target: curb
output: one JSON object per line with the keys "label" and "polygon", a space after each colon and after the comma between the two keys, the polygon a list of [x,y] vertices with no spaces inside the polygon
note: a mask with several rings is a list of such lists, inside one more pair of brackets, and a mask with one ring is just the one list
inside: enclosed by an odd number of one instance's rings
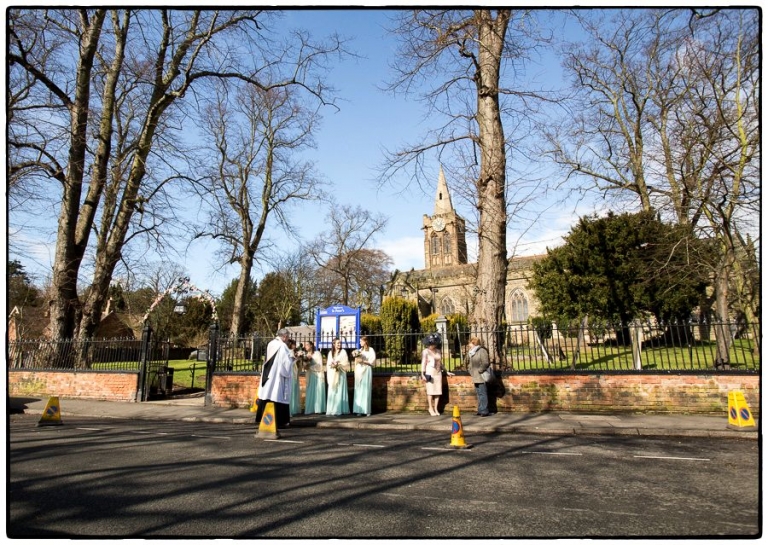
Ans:
{"label": "curb", "polygon": [[[485,425],[475,428],[470,421],[468,429],[464,423],[464,429],[474,434],[512,433],[517,434],[567,436],[571,435],[656,437],[694,437],[720,439],[759,440],[759,433],[755,430],[702,430],[655,428],[617,427],[548,427],[521,425]],[[348,420],[325,420],[293,421],[291,428],[352,429],[366,429],[396,431],[428,431],[441,432],[446,431],[445,422],[409,423],[365,421],[367,419],[352,419]],[[149,415],[133,415],[129,417],[118,415],[92,414],[88,412],[77,412],[61,411],[62,418],[79,416],[93,418],[123,419],[127,418],[150,421],[175,421],[241,425],[256,425],[254,416],[246,417],[194,416],[182,417],[168,417]],[[10,411],[18,414],[42,414],[42,410],[28,409],[21,411]]]}

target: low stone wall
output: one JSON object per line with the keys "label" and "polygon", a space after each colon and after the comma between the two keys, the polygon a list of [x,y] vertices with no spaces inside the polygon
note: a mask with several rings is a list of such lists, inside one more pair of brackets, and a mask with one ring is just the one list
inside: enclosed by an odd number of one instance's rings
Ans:
{"label": "low stone wall", "polygon": [[8,395],[14,397],[29,397],[54,396],[84,399],[116,401],[135,401],[138,389],[138,372],[131,372],[113,371],[107,372],[89,371],[85,372],[69,371],[16,371],[8,370]]}
{"label": "low stone wall", "polygon": [[[711,374],[585,374],[548,375],[526,374],[505,375],[502,379],[505,394],[496,400],[497,410],[518,412],[564,411],[597,413],[619,411],[668,413],[721,414],[728,409],[728,391],[741,390],[752,412],[760,415],[760,375],[731,373]],[[8,370],[8,396],[55,396],[85,399],[119,401],[135,401],[138,383],[138,372],[15,371]],[[373,381],[373,411],[427,411],[426,397],[423,385],[415,375],[375,375]],[[256,374],[217,373],[213,376],[211,398],[215,406],[249,408],[257,394],[260,376]],[[469,376],[457,375],[445,379],[441,405],[450,408],[457,404],[463,412],[476,411],[476,399],[473,385]],[[348,379],[351,401],[355,379],[350,372]],[[303,399],[305,388],[305,378],[302,374],[300,382]]]}
{"label": "low stone wall", "polygon": [[[704,375],[692,374],[577,374],[548,375],[521,374],[503,376],[504,395],[496,400],[497,410],[516,412],[565,411],[582,412],[633,412],[721,414],[728,409],[728,391],[741,390],[753,414],[759,414],[760,380],[759,375],[731,374]],[[425,388],[416,376],[373,376],[373,412],[394,411],[427,411]],[[249,407],[257,395],[259,375],[215,374],[212,385],[212,401],[216,406]],[[441,404],[450,408],[456,405],[464,412],[477,409],[474,387],[469,376],[456,375],[445,380]],[[350,373],[348,380],[351,401],[354,382]],[[305,382],[301,375],[300,382],[303,399]]]}

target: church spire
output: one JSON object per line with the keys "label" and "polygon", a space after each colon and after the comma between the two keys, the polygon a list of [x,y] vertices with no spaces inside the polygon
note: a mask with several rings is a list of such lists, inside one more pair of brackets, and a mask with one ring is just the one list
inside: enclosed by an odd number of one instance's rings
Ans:
{"label": "church spire", "polygon": [[439,176],[437,185],[437,189],[435,198],[434,215],[445,214],[453,212],[453,208],[442,166],[440,166]]}
{"label": "church spire", "polygon": [[442,166],[440,166],[433,216],[424,215],[423,220],[425,259],[426,269],[438,269],[467,263],[467,255],[464,219],[458,216],[453,206]]}

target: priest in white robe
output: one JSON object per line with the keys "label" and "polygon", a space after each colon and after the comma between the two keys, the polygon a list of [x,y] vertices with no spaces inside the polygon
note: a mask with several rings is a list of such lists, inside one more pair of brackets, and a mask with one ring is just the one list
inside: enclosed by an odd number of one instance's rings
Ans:
{"label": "priest in white robe", "polygon": [[278,429],[284,429],[290,425],[290,401],[292,384],[293,362],[293,356],[286,344],[289,335],[288,330],[283,328],[278,331],[276,338],[269,342],[266,351],[265,367],[262,371],[261,381],[258,396],[256,424],[259,425],[267,402],[272,401],[275,406],[276,425]]}

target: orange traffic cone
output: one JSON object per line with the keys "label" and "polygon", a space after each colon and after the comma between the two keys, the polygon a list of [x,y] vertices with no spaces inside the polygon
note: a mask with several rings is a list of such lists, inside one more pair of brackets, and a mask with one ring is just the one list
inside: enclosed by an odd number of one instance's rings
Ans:
{"label": "orange traffic cone", "polygon": [[472,446],[465,443],[463,432],[463,427],[461,421],[459,406],[454,405],[453,412],[451,441],[450,446],[456,448],[469,448]]}
{"label": "orange traffic cone", "polygon": [[276,439],[280,437],[280,436],[277,430],[274,402],[270,401],[266,403],[266,404],[259,427],[257,437],[262,438],[269,438]]}
{"label": "orange traffic cone", "polygon": [[49,399],[41,418],[37,425],[37,426],[62,425],[59,398],[54,396]]}

